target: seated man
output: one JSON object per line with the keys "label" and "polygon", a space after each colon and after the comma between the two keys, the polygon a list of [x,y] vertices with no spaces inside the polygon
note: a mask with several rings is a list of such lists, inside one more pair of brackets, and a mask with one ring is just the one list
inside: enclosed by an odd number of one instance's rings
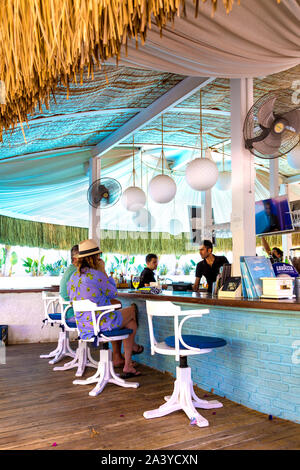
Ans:
{"label": "seated man", "polygon": [[[67,285],[72,275],[72,274],[76,272],[76,265],[78,257],[78,252],[79,248],[78,245],[74,245],[71,250],[71,263],[63,275],[61,279],[60,285],[60,289],[59,293],[62,298],[67,301],[70,301],[67,290]],[[74,317],[74,312],[72,308],[68,308],[66,315],[66,319],[70,319],[70,318]]]}

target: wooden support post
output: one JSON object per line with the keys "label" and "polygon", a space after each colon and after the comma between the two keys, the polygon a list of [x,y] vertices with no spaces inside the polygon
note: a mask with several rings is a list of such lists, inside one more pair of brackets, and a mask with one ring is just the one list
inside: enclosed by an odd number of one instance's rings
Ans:
{"label": "wooden support post", "polygon": [[[99,243],[100,243],[100,208],[95,208],[90,205],[89,208],[89,239],[93,239]],[[100,171],[101,173],[100,164],[100,158],[94,157],[90,158],[89,165],[89,183],[90,185],[98,179],[100,179]]]}
{"label": "wooden support post", "polygon": [[231,227],[233,243],[233,264],[232,275],[240,275],[240,256],[246,255],[251,256],[255,256],[256,252],[255,218],[255,200],[254,177],[254,156],[245,148],[243,136],[243,124],[248,111],[253,103],[253,80],[246,78],[230,80],[231,96],[231,147],[232,169],[232,204]]}

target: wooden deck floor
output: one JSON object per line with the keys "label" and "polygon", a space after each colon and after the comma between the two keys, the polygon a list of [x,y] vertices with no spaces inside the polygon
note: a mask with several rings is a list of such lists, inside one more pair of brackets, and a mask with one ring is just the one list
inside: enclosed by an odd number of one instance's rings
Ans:
{"label": "wooden deck floor", "polygon": [[[234,403],[225,398],[220,399],[225,406],[213,414],[213,410],[201,410],[202,414],[210,421],[210,427],[201,429],[190,425],[188,419],[182,411],[162,418],[149,420],[143,418],[143,411],[157,407],[162,404],[163,396],[171,393],[173,380],[171,376],[143,366],[139,389],[122,389],[110,384],[99,397],[89,397],[88,392],[92,386],[73,386],[74,371],[54,372],[46,359],[39,359],[39,354],[48,352],[54,344],[29,344],[27,345],[10,345],[7,349],[7,364],[0,367],[0,449],[54,449],[147,449],[194,449],[300,449],[300,425],[276,418],[270,421],[267,416]],[[200,397],[208,393],[197,389]],[[92,370],[88,369],[87,376],[91,375]],[[51,447],[55,441],[57,446]]]}

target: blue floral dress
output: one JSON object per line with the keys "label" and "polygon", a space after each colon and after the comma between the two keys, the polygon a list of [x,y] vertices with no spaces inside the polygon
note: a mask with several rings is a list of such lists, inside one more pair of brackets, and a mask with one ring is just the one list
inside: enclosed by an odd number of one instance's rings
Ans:
{"label": "blue floral dress", "polygon": [[[100,271],[93,269],[86,268],[82,274],[79,274],[77,270],[71,277],[68,283],[68,294],[71,301],[76,300],[84,300],[88,299],[100,306],[110,305],[110,299],[116,298],[117,290],[115,282],[112,277],[107,277]],[[92,338],[94,334],[92,318],[90,312],[75,312],[75,316],[81,339],[88,339]],[[104,314],[100,321],[100,331],[109,331],[115,328],[121,327],[123,320],[122,314],[120,310]],[[103,312],[99,311],[96,314],[96,319]]]}

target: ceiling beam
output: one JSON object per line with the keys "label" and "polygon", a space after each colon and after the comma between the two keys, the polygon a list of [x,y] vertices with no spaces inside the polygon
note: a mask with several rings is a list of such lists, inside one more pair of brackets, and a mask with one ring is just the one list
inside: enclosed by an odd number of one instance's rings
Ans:
{"label": "ceiling beam", "polygon": [[93,150],[93,156],[98,157],[120,143],[148,124],[153,120],[158,118],[162,114],[167,112],[183,101],[214,80],[214,78],[194,77],[189,77],[184,79],[156,100],[149,106],[128,121],[102,141],[95,146]]}
{"label": "ceiling beam", "polygon": [[[178,107],[173,108],[167,112],[175,113],[194,114],[196,114],[198,117],[200,113],[200,108],[181,107],[177,106]],[[226,111],[210,109],[202,109],[202,115],[208,115],[230,117],[230,111]]]}
{"label": "ceiling beam", "polygon": [[284,181],[286,184],[295,183],[296,183],[300,182],[300,174],[292,176],[289,177],[286,177]]}
{"label": "ceiling beam", "polygon": [[[58,114],[50,116],[46,116],[29,119],[27,123],[25,120],[22,124],[23,127],[38,124],[43,124],[51,122],[60,121],[66,119],[80,119],[85,117],[96,118],[99,116],[128,113],[136,114],[140,112],[147,108],[111,108],[107,109],[103,109],[91,111],[79,112],[62,114]],[[169,113],[175,113],[192,114],[199,115],[199,108],[181,107],[176,107],[166,111]],[[230,112],[220,110],[208,109],[202,109],[202,115],[208,115],[230,117]],[[16,128],[21,127],[20,122],[14,127]]]}
{"label": "ceiling beam", "polygon": [[[23,127],[28,125],[30,127],[31,124],[45,124],[43,123],[53,122],[66,119],[70,119],[88,117],[96,118],[98,116],[117,114],[124,113],[138,113],[145,108],[113,108],[111,109],[104,109],[92,111],[80,112],[61,114],[56,114],[58,115],[40,117],[31,119],[26,122],[22,122]],[[20,127],[20,122],[15,128]]]}

